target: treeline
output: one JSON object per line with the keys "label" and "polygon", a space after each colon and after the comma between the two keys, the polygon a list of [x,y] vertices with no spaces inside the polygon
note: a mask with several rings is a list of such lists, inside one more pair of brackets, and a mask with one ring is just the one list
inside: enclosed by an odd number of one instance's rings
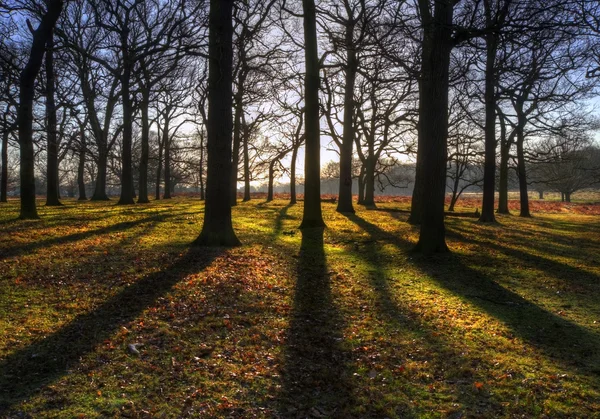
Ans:
{"label": "treeline", "polygon": [[[322,169],[338,177],[338,212],[353,212],[352,184],[358,183],[359,203],[373,207],[377,185],[414,183],[410,222],[422,225],[418,249],[426,253],[447,251],[444,234],[444,198],[449,187],[455,201],[466,187],[481,186],[483,193],[481,221],[492,222],[495,212],[507,213],[511,169],[519,184],[522,216],[529,216],[528,189],[541,186],[562,192],[567,200],[574,191],[596,185],[600,181],[598,151],[592,136],[598,125],[589,102],[596,96],[600,72],[600,4],[585,0],[417,0],[220,0],[80,0],[7,0],[0,5],[0,133],[2,141],[1,200],[6,202],[10,181],[19,185],[22,218],[35,218],[36,177],[46,188],[46,205],[60,205],[61,186],[78,190],[79,199],[106,200],[108,188],[118,188],[120,204],[127,205],[170,197],[177,183],[195,186],[207,200],[206,216],[226,230],[203,230],[204,243],[236,244],[230,224],[231,206],[238,202],[238,182],[243,183],[243,199],[248,201],[253,185],[266,181],[271,199],[276,178],[289,177],[292,203],[296,200],[295,184],[304,183],[305,205],[304,227],[324,225],[320,214],[321,136],[339,156],[338,170]],[[414,179],[407,179],[402,162],[414,160]],[[304,155],[304,171],[296,166]]]}

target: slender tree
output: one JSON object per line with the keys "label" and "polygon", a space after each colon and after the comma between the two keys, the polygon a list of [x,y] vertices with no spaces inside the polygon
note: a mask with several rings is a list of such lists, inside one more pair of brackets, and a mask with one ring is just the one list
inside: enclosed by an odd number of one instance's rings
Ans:
{"label": "slender tree", "polygon": [[302,222],[300,228],[326,227],[323,219],[320,198],[320,137],[319,114],[319,62],[317,42],[316,13],[314,0],[302,0],[303,12],[306,72],[305,79],[305,197]]}
{"label": "slender tree", "polygon": [[32,30],[33,38],[28,61],[21,73],[19,82],[20,94],[20,99],[18,112],[19,138],[21,167],[20,168],[21,198],[20,219],[35,219],[39,218],[37,213],[35,195],[34,153],[33,136],[33,105],[35,90],[35,81],[42,66],[46,43],[54,28],[63,8],[63,0],[48,0],[47,8],[41,19],[38,29]]}

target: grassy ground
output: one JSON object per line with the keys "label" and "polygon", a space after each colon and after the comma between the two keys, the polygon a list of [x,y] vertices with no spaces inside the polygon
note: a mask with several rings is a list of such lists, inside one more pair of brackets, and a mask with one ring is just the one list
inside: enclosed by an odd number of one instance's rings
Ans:
{"label": "grassy ground", "polygon": [[203,205],[189,197],[131,207],[69,201],[64,208],[40,208],[41,221],[17,221],[17,201],[0,206],[0,417],[22,418],[165,417],[343,417],[450,417],[600,417],[600,217],[587,215],[538,213],[534,218],[500,217],[498,225],[483,225],[470,218],[448,217],[447,224],[451,255],[425,258],[409,253],[419,231],[405,223],[407,214],[391,210],[404,204],[384,203],[376,211],[359,208],[354,216],[336,214],[334,204],[323,204],[327,230],[300,234],[301,206],[288,206],[285,201],[242,203],[234,211],[235,227],[245,246],[233,249],[189,249],[189,243],[200,233]]}

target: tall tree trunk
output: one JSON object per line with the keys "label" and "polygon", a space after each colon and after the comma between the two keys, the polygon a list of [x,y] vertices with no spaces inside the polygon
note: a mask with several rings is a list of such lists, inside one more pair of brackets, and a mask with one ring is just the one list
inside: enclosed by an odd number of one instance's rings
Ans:
{"label": "tall tree trunk", "polygon": [[163,148],[164,146],[162,141],[159,141],[158,157],[158,161],[156,175],[155,197],[156,201],[161,199],[160,188],[162,178],[163,156]]}
{"label": "tall tree trunk", "polygon": [[107,174],[108,156],[108,151],[105,144],[99,144],[98,157],[98,164],[96,180],[95,184],[94,193],[91,199],[93,201],[108,201],[109,199],[106,193]]}
{"label": "tall tree trunk", "polygon": [[[422,80],[419,95],[419,148],[418,153],[422,166],[417,175],[422,177],[421,182],[422,215],[419,240],[414,250],[426,254],[449,251],[445,241],[444,209],[445,201],[448,123],[448,101],[450,56],[453,45],[452,36],[453,1],[435,1],[433,17],[428,9],[426,15],[422,16],[424,33],[422,49]],[[427,5],[423,7],[429,9],[429,2],[421,1]]]}
{"label": "tall tree trunk", "polygon": [[[239,160],[242,132],[242,116],[243,112],[242,97],[244,78],[241,74],[238,80],[238,91],[235,96],[235,102],[234,100],[235,110],[233,136],[232,164],[231,177],[231,206],[237,206],[237,186],[239,167]],[[244,70],[240,70],[241,73]]]}
{"label": "tall tree trunk", "polygon": [[361,167],[360,172],[358,178],[358,198],[357,202],[359,205],[363,205],[365,200],[364,195],[365,197],[365,180],[364,182],[365,176],[365,166],[364,163]]}
{"label": "tall tree trunk", "polygon": [[138,203],[149,203],[148,190],[148,171],[149,149],[149,135],[150,131],[149,114],[149,92],[147,88],[142,88],[142,99],[140,104],[141,116],[141,151],[139,171],[139,192]]}
{"label": "tall tree trunk", "polygon": [[208,93],[209,111],[207,127],[208,137],[207,141],[208,157],[207,192],[203,227],[199,236],[194,243],[203,246],[233,246],[241,244],[233,229],[231,213],[231,175],[232,137],[233,132],[232,119],[232,59],[233,51],[232,47],[233,29],[232,21],[234,0],[210,0],[209,30],[209,70]]}
{"label": "tall tree trunk", "polygon": [[290,205],[294,205],[297,203],[296,182],[296,163],[299,146],[294,145],[292,152],[290,171]]}
{"label": "tall tree trunk", "polygon": [[347,24],[345,36],[345,45],[347,53],[347,60],[345,72],[344,115],[342,144],[340,150],[340,175],[338,205],[336,211],[343,213],[355,213],[352,202],[352,152],[355,133],[354,118],[354,90],[357,71],[358,63],[354,41],[354,32],[355,26],[353,22]]}
{"label": "tall tree trunk", "polygon": [[540,200],[544,200],[544,192],[545,191],[541,190],[539,191],[538,192],[538,199]]}
{"label": "tall tree trunk", "polygon": [[568,203],[572,202],[571,201],[571,192],[567,192],[566,194],[565,192],[565,201]]}
{"label": "tall tree trunk", "polygon": [[243,202],[247,202],[251,199],[250,174],[249,149],[248,141],[249,133],[245,132],[242,139],[243,147],[243,154],[244,176],[244,193]]}
{"label": "tall tree trunk", "polygon": [[373,154],[372,150],[369,150],[369,155],[366,162],[365,167],[365,172],[364,183],[365,193],[363,199],[362,205],[369,207],[375,207],[375,203],[374,199],[375,193],[375,166],[376,160]]}
{"label": "tall tree trunk", "polygon": [[164,157],[164,190],[163,199],[171,199],[171,156],[169,132],[169,120],[166,114],[165,124],[163,130]]}
{"label": "tall tree trunk", "polygon": [[498,214],[510,214],[508,203],[508,183],[509,171],[508,166],[510,154],[510,150],[512,142],[510,138],[507,138],[506,131],[506,126],[501,117],[501,136],[500,143],[501,141],[500,153],[499,188]]}
{"label": "tall tree trunk", "polygon": [[269,164],[268,179],[268,189],[266,202],[270,202],[273,201],[274,195],[273,191],[274,187],[274,182],[275,166],[276,160],[274,160]]}
{"label": "tall tree trunk", "polygon": [[47,137],[47,179],[46,206],[60,206],[62,205],[59,199],[59,173],[58,150],[59,146],[57,132],[57,116],[55,98],[55,87],[56,83],[54,69],[54,39],[52,30],[46,42],[45,66],[46,76],[46,107]]}
{"label": "tall tree trunk", "polygon": [[17,116],[19,128],[20,162],[21,160],[20,172],[21,200],[20,219],[39,219],[36,208],[33,133],[33,105],[35,90],[35,81],[43,63],[46,41],[50,36],[63,8],[63,0],[48,0],[47,5],[47,12],[43,15],[39,25],[33,34],[33,40],[28,61],[21,73],[19,83],[19,106]]}
{"label": "tall tree trunk", "polygon": [[8,176],[8,145],[9,131],[7,130],[3,132],[2,139],[2,153],[1,158],[2,170],[0,184],[0,202],[7,202]]}
{"label": "tall tree trunk", "polygon": [[299,228],[325,227],[322,214],[320,195],[320,134],[319,111],[319,62],[317,42],[316,11],[314,0],[302,0],[303,10],[306,73],[305,78],[305,133],[306,137],[305,156],[305,197],[302,222]]}
{"label": "tall tree trunk", "polygon": [[[485,35],[486,45],[485,94],[484,92],[485,108],[485,151],[482,212],[478,221],[485,222],[495,222],[494,206],[495,200],[496,160],[496,150],[497,146],[496,135],[496,101],[495,88],[496,84],[495,69],[495,64],[497,49],[497,36],[494,32],[490,32]],[[488,18],[488,25],[492,21]],[[488,9],[485,13],[491,13]]]}
{"label": "tall tree trunk", "polygon": [[202,136],[201,138],[200,151],[200,166],[199,170],[200,170],[199,174],[200,192],[200,200],[205,200],[205,192],[204,173],[205,155],[204,140]]}
{"label": "tall tree trunk", "polygon": [[517,165],[519,182],[520,196],[520,217],[531,217],[529,205],[528,189],[524,154],[524,141],[523,124],[519,126],[517,136]]}
{"label": "tall tree trunk", "polygon": [[79,197],[78,200],[81,201],[87,201],[85,183],[85,159],[87,146],[87,142],[85,134],[85,130],[82,126],[80,136],[81,136],[80,141],[79,159],[78,166],[77,177]]}
{"label": "tall tree trunk", "polygon": [[132,164],[132,124],[133,106],[130,92],[131,72],[132,71],[127,42],[127,32],[125,32],[121,40],[123,47],[123,72],[121,80],[121,89],[123,116],[123,130],[122,139],[123,141],[122,154],[121,194],[117,205],[128,205],[135,204],[134,197],[134,188]]}

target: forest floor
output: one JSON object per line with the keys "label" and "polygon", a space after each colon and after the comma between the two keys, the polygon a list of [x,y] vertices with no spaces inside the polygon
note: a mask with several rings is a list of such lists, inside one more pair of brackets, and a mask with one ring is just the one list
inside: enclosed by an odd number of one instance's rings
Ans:
{"label": "forest floor", "polygon": [[289,206],[285,200],[241,202],[234,210],[234,226],[244,245],[233,249],[189,248],[201,229],[203,203],[187,197],[142,205],[122,207],[109,203],[65,201],[65,207],[39,207],[40,221],[18,221],[18,201],[0,205],[0,417],[15,418],[173,417],[390,418],[433,417],[463,418],[476,417],[600,417],[600,216],[571,212],[535,212],[531,219],[500,215],[497,224],[480,224],[475,218],[447,217],[447,239],[452,254],[424,258],[410,252],[419,230],[406,223],[406,202],[385,202],[370,210],[357,206],[355,215],[337,214],[333,203],[323,203],[326,231],[299,232],[302,205]]}

